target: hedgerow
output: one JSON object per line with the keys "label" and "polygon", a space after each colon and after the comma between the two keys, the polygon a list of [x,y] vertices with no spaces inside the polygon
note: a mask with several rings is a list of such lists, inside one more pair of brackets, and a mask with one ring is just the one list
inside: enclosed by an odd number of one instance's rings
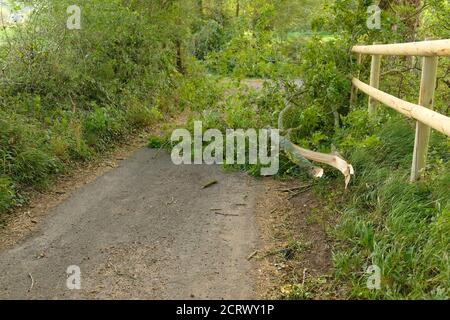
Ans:
{"label": "hedgerow", "polygon": [[191,69],[187,53],[188,40],[178,41],[188,35],[192,18],[187,16],[179,23],[181,14],[190,4],[180,1],[169,2],[159,1],[149,3],[138,1],[125,2],[117,0],[86,0],[76,2],[81,10],[81,30],[71,30],[66,27],[68,17],[67,8],[74,3],[67,0],[54,1],[26,1],[35,9],[30,18],[25,24],[9,26],[3,29],[0,47],[0,67],[2,71],[0,85],[0,214],[25,200],[24,189],[47,186],[53,177],[69,169],[74,162],[93,159],[135,131],[159,121],[172,110],[179,100],[187,98],[179,90],[187,85],[184,78]]}

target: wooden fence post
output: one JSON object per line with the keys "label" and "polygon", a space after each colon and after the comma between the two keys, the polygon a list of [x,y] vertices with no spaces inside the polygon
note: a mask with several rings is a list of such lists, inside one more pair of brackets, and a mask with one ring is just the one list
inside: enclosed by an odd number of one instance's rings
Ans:
{"label": "wooden fence post", "polygon": [[[372,55],[371,69],[370,80],[370,86],[375,87],[373,88],[379,89],[380,76],[381,64],[381,60],[382,56],[380,55]],[[369,97],[368,104],[368,110],[369,114],[373,114],[376,113],[377,101],[371,97]]]}
{"label": "wooden fence post", "polygon": [[[424,57],[423,60],[421,84],[420,92],[419,105],[428,108],[433,109],[435,87],[436,89],[437,73],[438,57],[434,56],[435,57]],[[425,168],[426,164],[430,134],[430,128],[417,120],[416,129],[416,133],[412,167],[411,174],[411,182],[417,181],[420,177],[421,171]]]}
{"label": "wooden fence post", "polygon": [[[353,106],[356,104],[357,100],[358,92],[358,88],[354,86],[352,86],[350,102],[350,105]],[[358,69],[356,77],[357,78],[359,79],[360,75],[360,68],[362,61],[362,54],[358,53],[357,56],[357,63]]]}

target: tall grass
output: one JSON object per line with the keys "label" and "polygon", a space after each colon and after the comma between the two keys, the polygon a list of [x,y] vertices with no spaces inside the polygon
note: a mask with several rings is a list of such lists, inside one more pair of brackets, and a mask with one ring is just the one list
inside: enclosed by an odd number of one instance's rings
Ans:
{"label": "tall grass", "polygon": [[[439,134],[433,135],[429,164],[425,177],[418,183],[409,183],[414,136],[413,126],[403,118],[395,116],[383,125],[368,139],[347,152],[356,170],[357,174],[350,191],[344,194],[342,203],[339,209],[338,225],[331,231],[338,241],[333,257],[338,278],[348,283],[351,297],[358,298],[413,299],[448,299],[450,295],[450,192],[449,140]],[[368,290],[367,285],[368,275],[364,273],[370,265],[380,266],[382,274],[381,290]],[[352,128],[348,128],[347,134],[351,132]]]}

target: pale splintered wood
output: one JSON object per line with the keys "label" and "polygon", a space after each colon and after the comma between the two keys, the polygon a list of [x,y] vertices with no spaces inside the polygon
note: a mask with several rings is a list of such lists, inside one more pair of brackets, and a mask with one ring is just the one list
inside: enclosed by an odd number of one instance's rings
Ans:
{"label": "pale splintered wood", "polygon": [[[291,160],[300,167],[308,170],[309,174],[313,177],[320,178],[324,175],[324,171],[321,167],[316,167],[309,161],[312,161],[327,164],[339,170],[345,176],[345,188],[347,188],[352,176],[354,172],[352,165],[348,163],[337,154],[336,153],[328,154],[320,153],[302,148],[292,143],[289,139],[289,133],[285,136],[280,136],[280,148],[288,155]],[[280,112],[278,120],[278,127],[282,132],[287,131],[284,125],[284,117],[294,106],[287,100],[285,100],[286,107]]]}
{"label": "pale splintered wood", "polygon": [[374,88],[355,78],[352,81],[353,85],[357,86],[359,90],[378,100],[380,102],[403,114],[408,117],[419,121],[440,132],[450,136],[450,118],[446,116],[422,106],[407,102],[396,97]]}
{"label": "pale splintered wood", "polygon": [[[380,55],[373,55],[372,58],[371,66],[370,83],[371,86],[377,89],[379,88],[380,77],[381,61],[382,56]],[[370,114],[374,114],[376,111],[377,104],[377,100],[372,98],[373,97],[369,97],[368,104],[368,110]]]}
{"label": "pale splintered wood", "polygon": [[[419,105],[433,110],[434,96],[436,85],[438,58],[436,57],[425,57],[423,60],[421,84],[419,101]],[[429,140],[431,131],[429,126],[417,120],[416,129],[416,133],[412,167],[411,174],[411,181],[417,181],[420,177],[421,171],[425,168],[428,151]]]}
{"label": "pale splintered wood", "polygon": [[[284,137],[280,137],[280,146],[284,151],[288,153],[291,158],[296,164],[303,163],[304,159],[329,165],[337,169],[344,175],[345,181],[345,188],[347,188],[350,182],[352,174],[354,176],[354,170],[353,166],[336,154],[326,154],[313,151],[300,147],[294,144],[290,141]],[[316,168],[311,168],[310,175],[319,178],[323,176],[324,172],[322,168],[314,167]]]}
{"label": "pale splintered wood", "polygon": [[381,45],[381,44],[362,46],[354,46],[351,52],[372,55],[380,55],[403,56],[450,56],[450,39],[446,39],[444,40],[437,40],[417,42],[408,43],[392,44],[387,44]]}

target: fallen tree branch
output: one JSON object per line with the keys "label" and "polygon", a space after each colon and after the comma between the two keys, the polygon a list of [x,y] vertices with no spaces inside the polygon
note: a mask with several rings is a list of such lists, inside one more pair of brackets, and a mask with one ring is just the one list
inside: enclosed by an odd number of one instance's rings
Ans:
{"label": "fallen tree branch", "polygon": [[315,178],[319,178],[323,177],[324,172],[322,168],[316,167],[307,159],[303,156],[297,146],[284,136],[280,136],[280,148],[285,151],[290,160],[301,168],[308,170],[310,175]]}
{"label": "fallen tree branch", "polygon": [[[339,170],[345,176],[345,188],[347,188],[352,176],[354,172],[352,165],[348,163],[335,152],[331,154],[326,154],[317,152],[302,148],[292,143],[289,139],[289,133],[285,136],[280,136],[280,148],[285,151],[285,152],[291,160],[300,167],[308,169],[311,176],[315,178],[319,178],[323,177],[324,172],[322,168],[313,166],[309,160],[326,164],[327,164]],[[282,131],[287,131],[284,127],[284,115],[292,109],[292,106],[288,100],[285,100],[285,109],[280,112],[278,122],[279,129]]]}

